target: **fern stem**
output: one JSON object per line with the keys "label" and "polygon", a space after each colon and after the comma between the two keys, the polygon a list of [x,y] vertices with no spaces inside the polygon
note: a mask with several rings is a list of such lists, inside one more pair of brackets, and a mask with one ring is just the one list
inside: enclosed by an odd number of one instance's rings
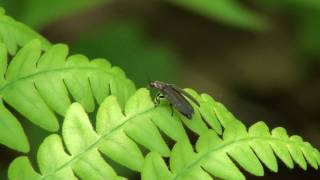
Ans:
{"label": "fern stem", "polygon": [[66,71],[81,70],[86,71],[94,70],[98,70],[108,75],[111,75],[111,73],[100,68],[94,67],[67,67],[63,68],[60,68],[43,71],[40,71],[36,73],[30,74],[30,75],[19,78],[16,79],[6,83],[0,89],[0,94],[7,88],[13,85],[17,82],[30,79],[32,80],[34,78],[38,76],[40,76],[44,74],[57,73]]}

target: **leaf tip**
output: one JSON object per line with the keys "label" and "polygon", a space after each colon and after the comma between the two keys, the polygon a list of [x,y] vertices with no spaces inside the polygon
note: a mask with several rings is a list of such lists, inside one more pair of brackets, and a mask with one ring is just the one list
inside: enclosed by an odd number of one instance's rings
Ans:
{"label": "leaf tip", "polygon": [[38,39],[36,38],[32,40],[25,46],[31,46],[33,48],[37,49],[41,49],[41,41]]}

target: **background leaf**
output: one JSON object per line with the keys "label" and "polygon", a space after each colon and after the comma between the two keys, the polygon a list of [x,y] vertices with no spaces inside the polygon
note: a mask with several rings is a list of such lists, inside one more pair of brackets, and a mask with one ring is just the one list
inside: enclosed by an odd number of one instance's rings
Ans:
{"label": "background leaf", "polygon": [[[34,28],[39,29],[44,27],[50,23],[58,20],[64,17],[72,15],[92,8],[102,4],[110,0],[93,0],[87,1],[89,0],[66,1],[62,0],[46,2],[39,0],[22,0],[24,1],[19,0],[5,1],[1,0],[0,3],[5,6],[5,8],[9,9],[10,13],[18,19],[23,22]],[[25,6],[21,6],[22,3]],[[38,15],[41,14],[41,16]]]}
{"label": "background leaf", "polygon": [[[105,25],[100,25],[100,27],[91,32],[80,35],[79,40],[71,46],[73,52],[80,52],[92,57],[107,57],[111,63],[123,68],[130,78],[135,82],[138,87],[144,87],[152,80],[160,80],[166,82],[175,82],[176,80],[177,73],[180,60],[178,54],[174,51],[168,48],[169,44],[164,43],[160,44],[155,43],[144,35],[144,27],[142,23],[137,20],[120,21],[119,21]],[[148,61],[141,61],[144,59],[148,59]]]}
{"label": "background leaf", "polygon": [[190,0],[168,0],[166,1],[178,5],[182,7],[193,11],[208,18],[212,19],[217,20],[226,24],[239,27],[246,29],[261,30],[265,30],[268,25],[266,21],[263,21],[262,17],[255,13],[247,9],[235,0],[223,0],[225,1],[217,0],[196,0],[198,1]]}

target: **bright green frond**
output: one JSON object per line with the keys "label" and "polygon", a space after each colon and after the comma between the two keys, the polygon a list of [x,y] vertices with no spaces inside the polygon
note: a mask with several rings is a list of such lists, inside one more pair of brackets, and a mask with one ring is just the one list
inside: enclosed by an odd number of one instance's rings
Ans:
{"label": "bright green frond", "polygon": [[[0,44],[0,76],[0,94],[2,99],[33,123],[48,131],[57,131],[60,127],[55,113],[63,116],[71,103],[71,98],[82,104],[86,111],[90,112],[94,111],[95,105],[95,100],[99,105],[107,95],[113,94],[118,98],[119,102],[122,107],[129,97],[134,92],[135,88],[132,82],[126,78],[124,73],[118,67],[112,67],[105,59],[96,59],[91,61],[82,55],[75,55],[68,57],[68,49],[66,45],[58,44],[53,46],[43,53],[41,50],[41,44],[39,40],[33,40],[16,53],[8,65],[8,60],[6,48],[3,44]],[[0,106],[0,116],[1,120],[0,127],[4,131],[0,131],[0,143],[17,150],[24,152],[29,150],[28,143],[20,124],[17,120],[4,106]]]}
{"label": "bright green frond", "polygon": [[[256,176],[263,176],[264,172],[261,162],[272,171],[277,171],[277,165],[276,156],[280,158],[289,168],[293,167],[293,162],[297,163],[301,168],[306,169],[308,164],[317,170],[320,165],[318,159],[319,155],[319,151],[311,146],[308,142],[304,142],[301,137],[295,135],[290,137],[286,133],[285,129],[281,128],[276,128],[270,133],[268,128],[263,122],[259,122],[250,127],[248,131],[240,124],[228,127],[230,129],[224,132],[224,137],[229,136],[225,139],[221,139],[216,132],[209,130],[205,133],[201,134],[197,142],[194,150],[192,146],[188,140],[181,141],[176,144],[173,149],[170,158],[170,170],[162,165],[164,161],[159,154],[151,152],[147,157],[142,177],[146,180],[151,178],[157,180],[165,179],[160,175],[160,172],[170,179],[212,179],[207,173],[214,177],[218,177],[224,179],[246,179],[236,165],[240,166],[245,170]],[[231,133],[237,136],[225,135],[225,133]],[[157,162],[158,167],[151,162]]]}
{"label": "bright green frond", "polygon": [[48,50],[51,45],[46,39],[25,25],[24,24],[17,21],[6,15],[5,14],[3,9],[1,7],[0,20],[0,42],[4,43],[8,49],[8,52],[12,55],[13,55],[17,52],[18,48],[18,46],[23,46],[29,42],[34,39],[39,39],[41,42],[41,49],[44,50]]}
{"label": "bright green frond", "polygon": [[141,179],[147,179],[164,180],[168,180],[172,178],[172,175],[165,163],[159,154],[155,152],[151,152],[146,156],[145,161],[144,168],[141,175]]}
{"label": "bright green frond", "polygon": [[[84,106],[79,103],[73,103],[66,113],[62,129],[62,136],[56,135],[51,135],[44,140],[38,151],[38,165],[41,172],[36,172],[26,157],[19,157],[10,165],[9,174],[10,179],[19,178],[23,180],[17,173],[22,172],[32,179],[73,179],[77,177],[84,179],[120,179],[115,169],[101,157],[105,156],[133,171],[140,172],[142,179],[157,179],[161,180],[170,179],[211,179],[217,177],[224,179],[245,179],[238,166],[256,176],[264,176],[263,164],[272,171],[277,172],[278,168],[276,157],[282,160],[289,168],[293,168],[293,163],[297,163],[301,168],[306,169],[308,163],[317,170],[319,165],[319,151],[306,142],[299,136],[288,136],[284,128],[275,128],[270,132],[265,123],[259,122],[253,125],[248,129],[220,104],[216,102],[208,95],[200,95],[190,89],[186,89],[200,102],[200,107],[195,107],[197,115],[193,116],[193,120],[188,120],[176,111],[172,117],[170,107],[166,101],[161,101],[160,105],[154,106],[148,90],[143,88],[136,91],[122,107],[119,102],[117,97],[113,95],[109,96],[101,103],[96,116],[96,128],[92,126]],[[221,123],[224,130],[222,134],[207,126],[205,116],[200,117],[200,111],[208,114]],[[190,142],[182,123],[191,130],[200,135],[194,147]],[[176,142],[175,146],[170,150],[161,132]],[[140,145],[151,152],[144,158]],[[205,128],[202,133],[196,130],[204,124]],[[164,162],[163,157],[170,159],[168,165]],[[210,109],[208,104],[213,105]]]}
{"label": "bright green frond", "polygon": [[10,180],[31,179],[34,180],[39,180],[41,176],[37,173],[36,173],[31,165],[31,164],[27,157],[23,156],[20,157],[15,159],[10,165],[8,171],[8,176]]}
{"label": "bright green frond", "polygon": [[[96,130],[92,127],[84,106],[79,103],[72,104],[66,113],[64,122],[62,128],[62,138],[67,149],[70,155],[65,152],[60,136],[56,135],[52,135],[46,138],[40,147],[38,153],[38,164],[41,172],[37,173],[42,179],[50,177],[60,178],[65,177],[74,178],[74,174],[85,179],[93,174],[97,175],[96,179],[104,177],[117,177],[115,171],[101,157],[101,153],[118,163],[134,171],[142,172],[144,169],[157,170],[154,168],[161,168],[158,173],[164,171],[168,172],[159,176],[164,178],[171,177],[171,173],[166,170],[165,163],[158,167],[146,167],[145,163],[152,165],[153,163],[162,160],[157,158],[157,154],[166,157],[170,157],[170,150],[164,138],[159,131],[161,131],[174,141],[189,140],[177,111],[172,117],[170,108],[164,100],[160,105],[155,107],[153,102],[147,89],[139,89],[122,107],[116,96],[108,96],[99,107],[96,118]],[[194,116],[192,120],[186,120],[185,117],[183,122],[193,122],[193,124],[186,125],[192,130],[202,126],[198,124],[205,124],[197,110],[198,116]],[[214,108],[208,108],[207,104],[203,101],[199,94],[197,98],[202,105],[198,109],[214,117]],[[184,165],[197,158],[197,156],[187,161],[180,160],[176,162],[173,169],[178,172]],[[189,144],[184,144],[188,146],[180,149],[181,153],[175,153],[178,157],[183,156],[187,159],[191,157],[188,152],[182,153],[187,149],[191,150]],[[155,153],[146,159],[143,156],[138,144]],[[16,166],[14,162],[11,166],[11,172],[16,171]],[[202,177],[211,177],[206,173],[202,173]],[[26,171],[30,171],[33,168],[29,165]],[[143,176],[148,177],[152,174],[145,173]],[[205,126],[205,133],[209,128]],[[46,154],[52,154],[48,158]],[[205,109],[201,110],[203,104]],[[201,172],[201,168],[196,170]]]}

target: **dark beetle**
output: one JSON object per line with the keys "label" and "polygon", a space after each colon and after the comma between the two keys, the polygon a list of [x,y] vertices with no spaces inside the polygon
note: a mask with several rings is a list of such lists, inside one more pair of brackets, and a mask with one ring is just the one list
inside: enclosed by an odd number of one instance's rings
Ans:
{"label": "dark beetle", "polygon": [[174,85],[158,81],[153,81],[149,83],[149,86],[158,89],[160,92],[157,93],[155,100],[156,104],[159,104],[160,100],[160,98],[166,98],[173,107],[175,108],[182,114],[189,119],[191,119],[194,112],[194,110],[192,106],[188,100],[187,101],[186,97],[192,101],[197,105],[200,106],[198,102],[191,95],[185,91],[179,88]]}

